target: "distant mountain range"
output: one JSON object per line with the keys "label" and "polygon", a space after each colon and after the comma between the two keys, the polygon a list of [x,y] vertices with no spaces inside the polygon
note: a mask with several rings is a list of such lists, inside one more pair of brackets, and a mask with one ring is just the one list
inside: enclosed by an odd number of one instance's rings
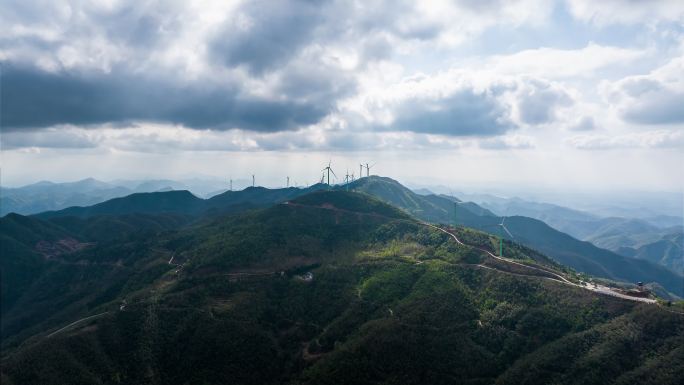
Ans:
{"label": "distant mountain range", "polygon": [[684,251],[682,245],[684,245],[684,235],[680,232],[662,236],[661,240],[639,246],[635,248],[629,247],[621,247],[616,251],[620,254],[635,258],[646,260],[673,268],[672,270],[681,272],[684,271]]}
{"label": "distant mountain range", "polygon": [[22,214],[30,214],[73,206],[85,206],[99,203],[105,200],[130,194],[133,190],[123,187],[113,185],[90,178],[76,182],[64,183],[40,182],[18,188],[0,188],[0,214],[4,215],[11,212]]}
{"label": "distant mountain range", "polygon": [[594,214],[546,203],[531,202],[517,198],[507,199],[497,197],[490,195],[475,196],[480,205],[500,215],[519,215],[539,219],[554,228],[581,240],[588,241],[599,247],[607,249],[626,256],[647,260],[660,264],[680,273],[684,273],[684,256],[682,240],[684,233],[683,221],[682,217],[668,216],[647,217],[642,219],[611,217],[601,217]]}
{"label": "distant mountain range", "polygon": [[306,188],[297,188],[269,189],[262,187],[249,187],[239,191],[228,191],[207,199],[200,198],[185,190],[177,190],[147,193],[136,193],[120,198],[116,198],[90,206],[82,207],[72,207],[55,211],[46,211],[35,216],[46,219],[58,217],[75,217],[86,218],[100,215],[145,214],[151,214],[170,213],[196,216],[206,214],[223,214],[242,211],[254,208],[264,207],[290,199],[315,191],[327,188],[325,184],[317,184]]}
{"label": "distant mountain range", "polygon": [[[218,181],[194,179],[180,182],[171,180],[118,180],[111,182],[104,182],[91,178],[75,182],[57,183],[45,181],[17,188],[0,188],[0,216],[12,212],[24,215],[28,215],[53,210],[59,210],[74,206],[90,206],[114,198],[121,197],[140,192],[151,192],[175,190],[190,190],[202,196],[213,195],[218,190],[225,189],[226,185],[225,181]],[[245,185],[246,181],[234,183],[236,187]]]}
{"label": "distant mountain range", "polygon": [[[506,223],[515,240],[554,258],[559,263],[598,277],[627,282],[656,282],[678,296],[684,295],[684,281],[680,275],[649,260],[636,258],[637,252],[632,256],[624,256],[579,240],[553,228],[538,219],[522,216],[511,216]],[[214,215],[239,212],[249,209],[264,207],[328,187],[323,184],[318,184],[304,189],[295,188],[273,189],[257,187],[223,193],[208,199],[201,199],[186,191],[176,191],[134,194],[86,207],[73,207],[62,210],[37,214],[39,218],[48,219],[70,217],[84,218],[105,215],[140,214],[167,214],[191,216]],[[348,185],[336,187],[367,193],[374,196],[417,217],[430,222],[459,224],[499,235],[497,228],[500,218],[491,211],[472,202],[461,202],[449,196],[431,195],[419,195],[390,178],[372,176],[356,180]],[[504,238],[511,239],[506,234]]]}

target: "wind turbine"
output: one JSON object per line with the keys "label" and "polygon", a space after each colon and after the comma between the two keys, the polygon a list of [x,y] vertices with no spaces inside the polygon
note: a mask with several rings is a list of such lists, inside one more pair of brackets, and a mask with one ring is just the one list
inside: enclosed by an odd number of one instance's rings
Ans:
{"label": "wind turbine", "polygon": [[230,178],[229,181],[229,191],[232,191],[233,190],[232,183],[232,178]]}
{"label": "wind turbine", "polygon": [[376,165],[376,163],[372,164],[374,165],[369,165],[369,163],[366,163],[365,168],[366,166],[366,173],[368,178],[370,174],[369,173],[370,169]]}
{"label": "wind turbine", "polygon": [[453,202],[454,214],[454,225],[457,225],[457,215],[458,205],[467,203],[468,202],[459,201],[455,201]]}
{"label": "wind turbine", "polygon": [[349,185],[348,187],[351,178],[353,178],[353,173],[351,176],[349,173],[347,168],[346,173],[344,178],[347,191],[349,190]]}
{"label": "wind turbine", "polygon": [[515,238],[507,228],[504,223],[506,218],[506,216],[502,217],[501,223],[497,224],[500,228],[502,230],[501,234],[502,234],[499,239],[499,256],[503,258],[503,231],[505,231],[512,239],[516,239]]}
{"label": "wind turbine", "polygon": [[450,188],[450,196],[453,203],[454,215],[454,223],[455,227],[457,224],[457,213],[458,205],[466,203],[467,202],[459,201],[453,196],[453,192]]}
{"label": "wind turbine", "polygon": [[362,178],[363,176],[363,171],[364,165],[362,164],[360,164],[360,167],[359,178]]}
{"label": "wind turbine", "polygon": [[255,187],[255,174],[252,174],[252,187]]}
{"label": "wind turbine", "polygon": [[287,182],[286,180],[286,187],[289,188],[289,182],[290,178],[288,175],[286,178]]}
{"label": "wind turbine", "polygon": [[327,184],[330,185],[330,174],[332,171],[332,173],[336,178],[336,175],[332,169],[331,168],[331,162],[329,162],[328,166],[323,169],[322,171],[327,171]]}

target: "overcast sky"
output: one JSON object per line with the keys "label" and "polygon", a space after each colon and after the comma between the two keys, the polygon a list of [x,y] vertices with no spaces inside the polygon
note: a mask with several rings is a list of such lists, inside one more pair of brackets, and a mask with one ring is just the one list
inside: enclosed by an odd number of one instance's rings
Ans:
{"label": "overcast sky", "polygon": [[61,181],[85,178],[178,178],[193,175],[246,178],[253,172],[264,185],[283,185],[287,174],[302,184],[315,182],[330,159],[338,176],[348,170],[358,175],[360,162],[378,163],[372,172],[410,183],[438,183],[454,186],[496,185],[506,188],[681,190],[684,176],[684,1],[593,0],[311,1],[49,1],[9,0],[0,9],[2,184],[15,185],[46,179]]}

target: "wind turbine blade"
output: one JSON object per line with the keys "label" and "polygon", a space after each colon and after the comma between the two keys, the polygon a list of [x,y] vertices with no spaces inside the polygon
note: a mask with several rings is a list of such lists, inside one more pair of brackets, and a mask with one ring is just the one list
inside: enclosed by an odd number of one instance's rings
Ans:
{"label": "wind turbine blade", "polygon": [[505,231],[511,238],[515,239],[515,238],[510,232],[504,225],[501,225],[501,226]]}
{"label": "wind turbine blade", "polygon": [[506,217],[502,217],[502,219],[500,225],[503,226],[505,221]]}
{"label": "wind turbine blade", "polygon": [[336,178],[337,177],[333,170],[331,168],[330,171],[335,177]]}
{"label": "wind turbine blade", "polygon": [[367,168],[370,168],[374,167],[374,166],[378,163],[374,163]]}

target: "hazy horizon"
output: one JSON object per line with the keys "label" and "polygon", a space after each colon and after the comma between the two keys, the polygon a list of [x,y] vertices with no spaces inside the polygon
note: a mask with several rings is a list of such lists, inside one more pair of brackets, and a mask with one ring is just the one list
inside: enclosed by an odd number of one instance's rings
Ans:
{"label": "hazy horizon", "polygon": [[[389,177],[413,190],[426,189],[435,194],[452,195],[462,199],[483,202],[487,201],[486,196],[508,199],[521,199],[531,202],[553,204],[591,213],[598,209],[604,210],[600,217],[620,216],[630,218],[644,218],[661,215],[684,218],[684,202],[681,191],[612,190],[560,189],[547,188],[543,189],[531,189],[524,186],[498,186],[494,184],[443,184],[438,181],[422,180],[424,181],[407,180],[373,173],[372,175]],[[160,178],[116,178],[112,179],[89,177],[72,180],[39,180],[32,183],[13,186],[2,185],[6,188],[14,188],[28,186],[39,182],[68,183],[79,182],[89,178],[119,186],[135,189],[139,184],[155,181],[168,181],[182,184],[195,195],[208,198],[230,188],[230,179],[197,174],[176,177]],[[252,185],[251,175],[246,177],[232,177],[233,190],[240,191]],[[262,181],[258,176],[256,186],[270,188],[286,188],[287,179]],[[302,182],[291,176],[290,187],[305,188],[320,181],[318,180],[308,183]],[[345,183],[336,179],[333,184]],[[170,185],[165,187],[179,188],[176,186]],[[471,198],[478,195],[478,199]]]}

